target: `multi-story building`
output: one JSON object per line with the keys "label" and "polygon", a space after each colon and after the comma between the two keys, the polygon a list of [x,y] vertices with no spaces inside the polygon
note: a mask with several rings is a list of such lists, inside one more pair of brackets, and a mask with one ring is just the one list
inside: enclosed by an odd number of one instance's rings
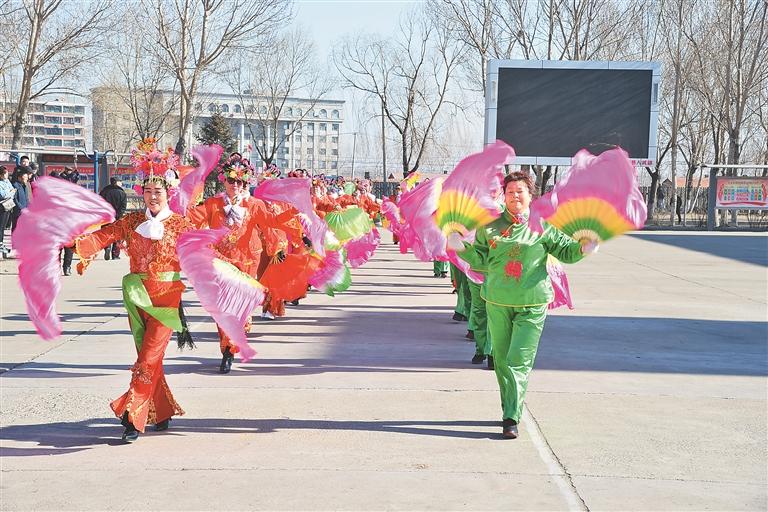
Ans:
{"label": "multi-story building", "polygon": [[[281,169],[305,168],[334,175],[339,165],[339,136],[343,119],[343,101],[331,100],[314,100],[303,98],[287,98],[277,119],[268,115],[267,99],[258,95],[239,96],[232,94],[201,93],[195,104],[195,117],[187,147],[197,144],[197,137],[214,112],[219,112],[227,119],[237,142],[238,150],[255,163],[261,161],[256,147],[264,148],[270,154],[274,145],[274,163]],[[120,154],[136,143],[132,117],[121,99],[107,88],[100,87],[92,90],[93,112],[94,148],[101,150],[113,149]],[[178,117],[172,108],[158,134],[159,144],[165,146],[175,146],[177,133]],[[165,108],[173,99],[172,91],[164,91],[148,114],[156,117],[160,108]]]}
{"label": "multi-story building", "polygon": [[[214,112],[219,112],[228,119],[237,140],[240,151],[246,155],[251,147],[249,158],[254,162],[260,161],[256,146],[266,149],[268,154],[275,145],[274,162],[280,169],[304,168],[328,174],[335,174],[339,164],[339,135],[342,130],[344,100],[314,100],[291,97],[287,98],[276,121],[268,113],[267,100],[257,95],[240,97],[228,94],[204,94],[205,100],[200,100],[195,104],[198,114],[193,127],[193,138]],[[277,128],[276,136],[272,131]]]}
{"label": "multi-story building", "polygon": [[[52,101],[42,102],[37,101],[30,103],[21,143],[21,149],[27,151],[38,151],[65,150],[75,148],[86,148],[89,138],[87,117],[88,105],[84,103],[66,101],[62,99],[57,99]],[[12,145],[12,123],[7,123],[0,133],[0,149],[7,151]],[[11,106],[0,103],[0,124],[4,123],[6,116],[10,116]]]}

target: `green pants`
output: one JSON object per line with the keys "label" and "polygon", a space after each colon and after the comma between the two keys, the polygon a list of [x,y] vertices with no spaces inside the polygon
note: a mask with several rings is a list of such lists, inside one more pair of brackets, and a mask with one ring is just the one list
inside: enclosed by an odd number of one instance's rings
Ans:
{"label": "green pants", "polygon": [[471,306],[471,295],[468,283],[469,281],[464,273],[451,263],[450,268],[452,281],[455,285],[457,293],[457,303],[455,308],[455,312],[469,318]]}
{"label": "green pants", "polygon": [[467,278],[467,286],[470,292],[471,298],[471,302],[470,313],[468,319],[468,329],[473,331],[476,348],[476,354],[489,355],[492,347],[488,333],[488,326],[486,308],[486,303],[482,298],[480,293],[481,285],[475,283]]}
{"label": "green pants", "polygon": [[488,327],[488,331],[491,338],[495,370],[500,389],[503,414],[502,419],[510,418],[516,421],[520,419],[530,372],[533,366],[547,311],[547,305],[528,307],[509,307],[486,303]]}
{"label": "green pants", "polygon": [[446,261],[439,261],[435,260],[433,263],[433,272],[435,276],[439,276],[443,273],[447,273],[449,269],[449,263]]}

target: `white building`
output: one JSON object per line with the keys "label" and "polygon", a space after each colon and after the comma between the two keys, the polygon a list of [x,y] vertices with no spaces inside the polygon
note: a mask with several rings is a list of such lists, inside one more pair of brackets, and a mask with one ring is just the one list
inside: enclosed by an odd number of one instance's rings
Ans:
{"label": "white building", "polygon": [[[315,100],[288,97],[277,121],[277,147],[273,162],[282,170],[304,168],[335,175],[339,164],[339,136],[344,116],[344,102],[336,100]],[[202,94],[195,105],[198,114],[195,120],[190,144],[194,144],[201,127],[208,121],[213,113],[218,111],[229,120],[241,152],[255,162],[261,160],[255,149],[256,145],[263,148],[266,140],[268,149],[272,145],[274,121],[268,119],[267,102],[258,96],[247,96],[242,99],[233,94]]]}
{"label": "white building", "polygon": [[[88,117],[88,107],[85,103],[63,99],[56,99],[49,101],[34,101],[29,104],[27,118],[22,137],[21,148],[25,151],[39,151],[81,148],[85,149],[89,142]],[[12,128],[13,122],[8,122],[0,133],[0,150],[9,150],[13,139]],[[0,103],[0,123],[5,121],[6,117],[10,118],[12,105]]]}

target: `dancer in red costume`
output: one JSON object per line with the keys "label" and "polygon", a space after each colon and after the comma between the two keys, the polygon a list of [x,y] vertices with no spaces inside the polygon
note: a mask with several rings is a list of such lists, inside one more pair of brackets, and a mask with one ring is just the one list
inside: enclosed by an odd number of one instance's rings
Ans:
{"label": "dancer in red costume", "polygon": [[[288,206],[283,212],[276,212],[262,201],[248,195],[248,184],[255,179],[255,172],[250,162],[238,153],[234,153],[219,167],[218,180],[224,184],[225,193],[209,198],[202,204],[189,210],[187,216],[194,226],[215,229],[226,227],[230,230],[215,247],[225,260],[252,277],[257,278],[265,244],[264,239],[273,231],[287,230],[294,231],[292,219],[297,212]],[[220,346],[222,357],[220,368],[220,373],[229,373],[235,355],[239,350],[219,327]],[[247,333],[250,329],[250,321],[244,327]]]}

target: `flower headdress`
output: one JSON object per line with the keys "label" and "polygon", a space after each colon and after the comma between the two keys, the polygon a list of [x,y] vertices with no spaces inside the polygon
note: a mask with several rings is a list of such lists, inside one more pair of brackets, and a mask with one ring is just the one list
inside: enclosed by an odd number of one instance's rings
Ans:
{"label": "flower headdress", "polygon": [[142,187],[151,182],[156,182],[160,183],[167,188],[174,187],[179,184],[179,178],[177,170],[179,163],[179,157],[175,153],[173,149],[169,147],[162,151],[156,147],[156,139],[152,138],[144,138],[131,152],[131,163],[135,170],[136,187]]}
{"label": "flower headdress", "polygon": [[228,179],[232,179],[241,181],[247,184],[251,183],[255,177],[255,170],[249,160],[244,158],[240,153],[235,152],[230,155],[228,159],[219,166],[218,173],[218,180],[223,183]]}
{"label": "flower headdress", "polygon": [[268,179],[275,179],[281,177],[281,172],[278,168],[276,164],[273,163],[263,171],[263,178]]}

